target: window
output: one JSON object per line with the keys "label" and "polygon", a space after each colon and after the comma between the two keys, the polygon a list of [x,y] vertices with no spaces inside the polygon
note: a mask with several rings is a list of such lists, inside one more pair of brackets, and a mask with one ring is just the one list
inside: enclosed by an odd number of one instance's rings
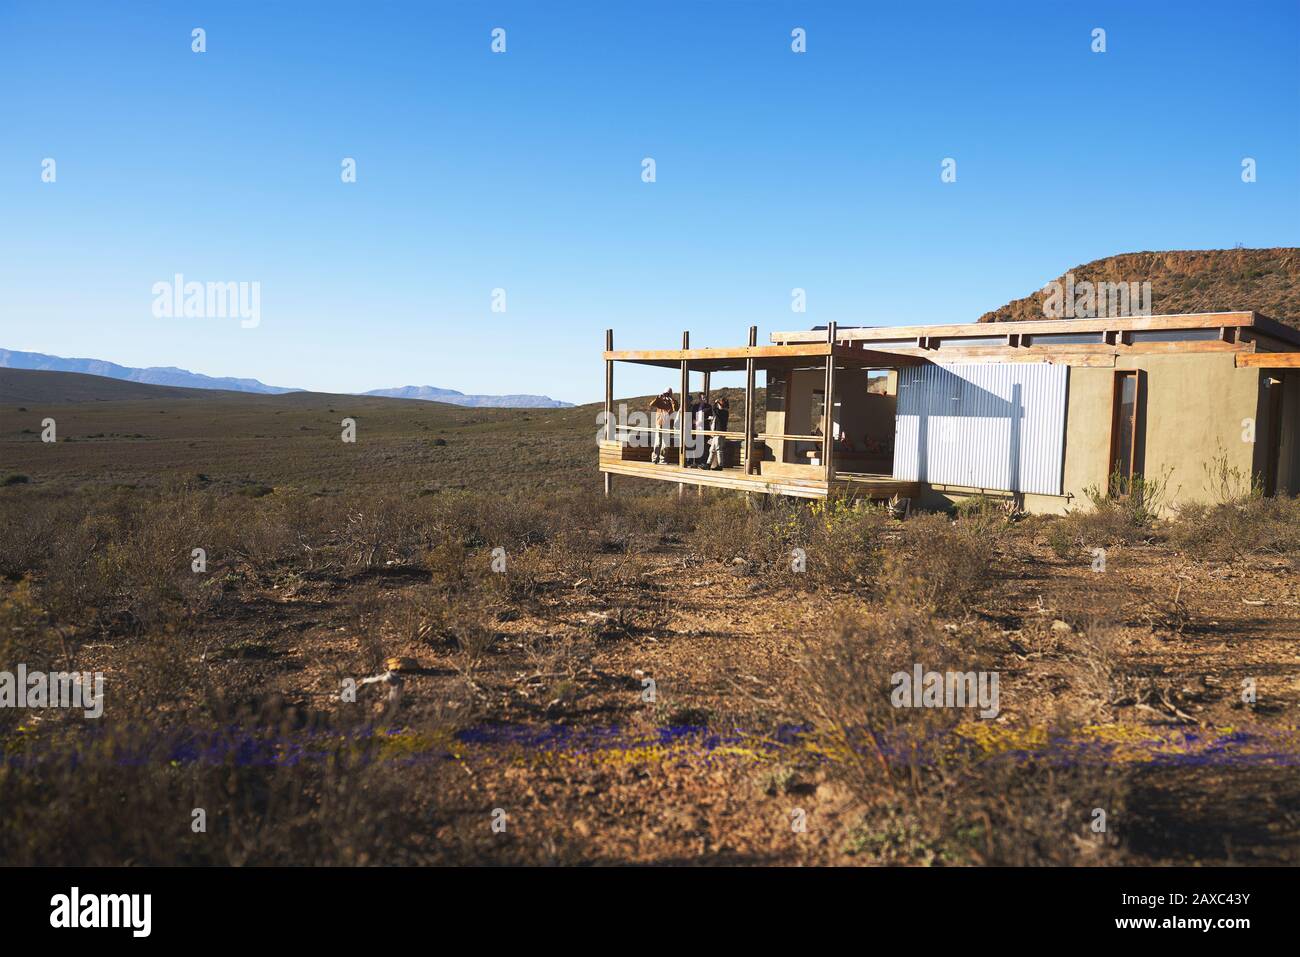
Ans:
{"label": "window", "polygon": [[1205,328],[1204,329],[1158,330],[1133,331],[1129,333],[1129,341],[1133,343],[1154,342],[1207,341],[1219,339],[1219,328]]}
{"label": "window", "polygon": [[932,342],[932,347],[936,345],[940,348],[967,347],[1006,347],[1006,336],[992,336],[990,337],[955,337],[939,339]]}
{"label": "window", "polygon": [[1025,337],[1030,345],[1071,344],[1103,344],[1103,338],[1100,332],[1092,333],[1057,333],[1037,334]]}
{"label": "window", "polygon": [[1125,494],[1136,469],[1140,385],[1139,374],[1135,372],[1119,372],[1115,374],[1113,400],[1113,415],[1110,464],[1112,483],[1118,483],[1118,487],[1112,486],[1112,494]]}
{"label": "window", "polygon": [[1266,460],[1264,476],[1264,495],[1273,496],[1277,494],[1280,468],[1282,437],[1282,420],[1284,412],[1283,397],[1284,379],[1270,376],[1267,380],[1266,400],[1267,405],[1266,436]]}

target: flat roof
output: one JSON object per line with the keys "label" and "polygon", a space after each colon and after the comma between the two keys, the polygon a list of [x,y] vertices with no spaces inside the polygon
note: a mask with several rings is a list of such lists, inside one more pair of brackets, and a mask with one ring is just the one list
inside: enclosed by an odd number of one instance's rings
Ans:
{"label": "flat roof", "polygon": [[[1217,328],[1245,328],[1300,347],[1300,331],[1252,311],[1079,319],[1052,319],[1021,321],[903,326],[838,326],[836,342],[871,342],[921,338],[989,338],[1017,334],[1054,334],[1118,331],[1148,331]],[[772,332],[770,339],[775,343],[825,342],[827,329],[819,329]]]}

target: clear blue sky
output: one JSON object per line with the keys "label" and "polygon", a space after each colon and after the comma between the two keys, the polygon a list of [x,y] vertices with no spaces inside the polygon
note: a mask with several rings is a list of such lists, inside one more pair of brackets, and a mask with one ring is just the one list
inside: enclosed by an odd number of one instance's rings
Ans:
{"label": "clear blue sky", "polygon": [[[696,345],[741,344],[749,323],[769,331],[821,323],[886,324],[965,321],[1040,286],[1069,266],[1113,253],[1150,249],[1300,245],[1300,5],[1296,3],[598,3],[75,3],[3,1],[0,24],[0,347],[257,378],[273,384],[342,392],[422,383],[474,392],[537,392],[576,402],[600,398],[602,330],[612,325],[619,347],[672,347],[688,327]],[[261,325],[250,330],[229,319],[155,319],[151,286],[179,272],[194,280],[261,282]],[[663,384],[647,372],[618,389],[648,391]],[[340,182],[342,157],[357,159],[358,183]],[[807,289],[808,313],[791,313],[791,288]],[[191,53],[191,28],[206,28],[208,52]],[[1241,183],[1242,157],[1258,161],[1258,182]],[[792,28],[807,29],[807,54],[791,53]],[[492,28],[507,29],[507,53],[490,52]],[[1090,52],[1092,28],[1107,30],[1107,53]],[[944,157],[957,159],[957,183],[939,181]],[[57,183],[40,182],[43,158],[57,160]],[[642,158],[656,159],[657,183],[641,182]],[[490,311],[493,288],[506,289],[508,312]]]}

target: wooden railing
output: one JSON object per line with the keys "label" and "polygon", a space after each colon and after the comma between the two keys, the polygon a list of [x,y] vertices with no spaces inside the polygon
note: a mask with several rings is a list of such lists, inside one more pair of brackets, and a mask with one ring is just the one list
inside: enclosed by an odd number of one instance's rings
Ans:
{"label": "wooden railing", "polygon": [[[820,443],[824,440],[822,435],[797,435],[778,433],[755,433],[753,438],[766,441],[773,440],[815,442]],[[651,426],[633,426],[617,424],[613,427],[619,432],[678,434],[678,429],[674,427],[663,428]],[[741,440],[745,437],[743,431],[723,431],[690,429],[688,435],[718,436]]]}

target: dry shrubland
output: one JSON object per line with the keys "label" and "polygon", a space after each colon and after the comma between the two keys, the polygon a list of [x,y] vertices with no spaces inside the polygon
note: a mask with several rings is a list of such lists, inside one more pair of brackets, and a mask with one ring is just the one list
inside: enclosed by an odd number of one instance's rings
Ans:
{"label": "dry shrubland", "polygon": [[[1046,689],[1015,702],[1055,740],[1075,736],[1084,722],[1115,721],[1120,707],[1162,699],[1135,692],[1123,607],[1070,607],[1010,608],[1000,596],[1027,565],[1087,575],[1087,547],[1173,548],[1197,562],[1300,557],[1300,502],[1248,496],[1159,518],[1151,494],[1141,504],[1098,496],[1091,509],[1057,519],[1024,520],[988,503],[900,521],[864,502],[753,502],[740,495],[591,494],[541,491],[498,495],[449,490],[423,495],[355,490],[326,495],[284,488],[259,496],[177,480],[154,488],[53,489],[16,481],[0,488],[0,668],[104,670],[109,690],[103,719],[89,723],[74,713],[0,711],[6,761],[0,768],[0,859],[16,863],[408,863],[567,860],[565,846],[504,842],[460,825],[467,811],[446,801],[448,789],[483,786],[442,752],[466,730],[521,722],[593,728],[686,716],[691,724],[732,708],[765,734],[794,721],[830,755],[775,775],[762,793],[783,795],[800,774],[844,790],[840,845],[851,858],[888,863],[1097,863],[1124,860],[1123,826],[1095,835],[1086,826],[1095,808],[1121,820],[1131,786],[1126,771],[1105,763],[1006,753],[984,739],[989,723],[953,708],[897,708],[890,701],[892,676],[917,664],[936,671],[995,672],[1028,674]],[[713,697],[697,707],[686,693],[653,709],[637,710],[642,678],[627,666],[627,654],[687,655],[700,634],[682,623],[687,616],[715,630],[762,598],[796,617],[755,626],[790,637],[799,651],[762,662],[734,653],[754,675],[727,678],[736,687],[774,686],[744,703]],[[390,695],[382,681],[343,701],[337,690],[346,679],[381,674],[396,654],[418,658],[437,694]],[[739,668],[729,658],[684,659],[677,673],[660,663],[669,686],[706,689]],[[426,759],[400,750],[387,734],[395,727],[427,744]],[[200,835],[189,828],[193,809],[204,808],[210,827]],[[1177,637],[1187,629],[1152,618],[1150,630]],[[622,779],[598,777],[583,785],[597,795]],[[503,801],[492,788],[460,803]],[[194,571],[195,549],[203,549],[207,567]]]}

